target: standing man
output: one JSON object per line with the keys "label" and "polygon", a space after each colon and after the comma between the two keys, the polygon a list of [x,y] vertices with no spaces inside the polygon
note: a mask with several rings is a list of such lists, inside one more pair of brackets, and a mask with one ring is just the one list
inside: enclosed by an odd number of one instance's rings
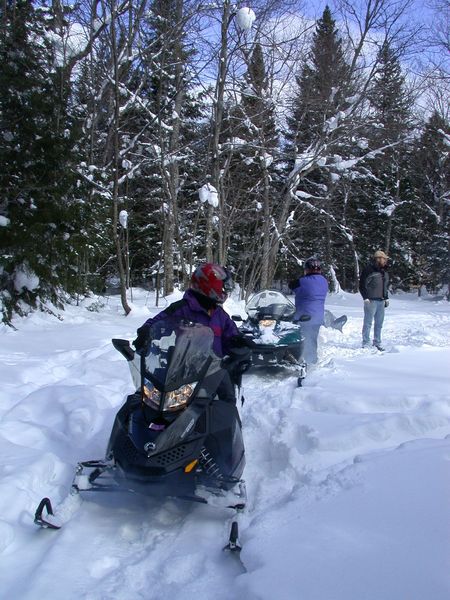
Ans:
{"label": "standing man", "polygon": [[301,323],[302,333],[304,337],[304,357],[307,363],[312,364],[317,363],[318,358],[317,353],[317,343],[320,326],[324,323],[324,311],[325,301],[328,290],[328,283],[322,272],[320,261],[316,257],[312,257],[306,260],[304,267],[305,272],[303,276],[290,283],[289,286],[295,293],[295,300],[296,312],[293,320],[297,320],[302,316],[306,315],[310,316],[310,320]]}
{"label": "standing man", "polygon": [[388,293],[389,276],[387,269],[388,256],[383,251],[379,250],[374,253],[372,263],[365,267],[360,275],[359,289],[364,301],[364,319],[362,331],[362,347],[370,347],[370,334],[373,320],[374,322],[374,328],[373,345],[380,351],[384,350],[381,340],[381,332],[384,319],[385,307],[389,306]]}

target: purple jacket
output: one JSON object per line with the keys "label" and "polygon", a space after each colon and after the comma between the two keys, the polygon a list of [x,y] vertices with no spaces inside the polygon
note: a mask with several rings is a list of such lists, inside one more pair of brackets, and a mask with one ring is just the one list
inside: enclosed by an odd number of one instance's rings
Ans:
{"label": "purple jacket", "polygon": [[201,305],[189,289],[184,294],[183,299],[172,304],[168,308],[149,319],[144,323],[150,325],[166,318],[174,319],[181,318],[205,325],[211,328],[214,333],[213,349],[216,354],[221,357],[229,353],[231,338],[239,333],[237,326],[220,305],[213,309],[210,313]]}
{"label": "purple jacket", "polygon": [[324,309],[325,301],[328,290],[328,283],[325,277],[320,274],[308,274],[299,278],[298,285],[294,290],[295,294],[295,301],[296,311],[294,319],[298,319],[303,315],[307,315],[311,316],[311,320],[306,323],[313,325],[319,325],[323,323],[324,315]]}

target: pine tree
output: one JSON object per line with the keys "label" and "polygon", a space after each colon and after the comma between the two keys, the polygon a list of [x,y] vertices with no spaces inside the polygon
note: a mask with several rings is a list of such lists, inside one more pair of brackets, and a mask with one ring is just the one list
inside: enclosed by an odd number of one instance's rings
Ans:
{"label": "pine tree", "polygon": [[[287,151],[290,158],[289,168],[293,168],[294,160],[311,160],[313,165],[308,174],[302,178],[299,202],[300,206],[295,206],[295,218],[289,230],[290,242],[302,259],[315,254],[323,257],[330,266],[340,262],[342,250],[342,233],[336,233],[336,227],[341,219],[343,202],[338,183],[340,176],[336,175],[336,164],[350,156],[353,150],[346,111],[351,103],[349,99],[354,91],[354,84],[343,46],[343,42],[328,5],[317,23],[313,37],[311,50],[297,79],[297,93],[293,101],[292,112],[288,120]],[[319,150],[320,157],[313,158]]]}
{"label": "pine tree", "polygon": [[2,264],[3,316],[8,321],[13,310],[21,310],[21,300],[33,305],[38,298],[57,301],[62,288],[70,289],[73,272],[72,266],[76,250],[70,237],[76,232],[77,203],[74,197],[74,180],[71,170],[77,129],[68,109],[67,100],[61,92],[55,67],[54,51],[46,29],[46,13],[35,9],[30,0],[19,0],[13,4],[4,4],[2,18],[4,28],[0,46],[0,127],[3,133],[0,142],[0,182],[1,212],[9,225],[1,228],[3,253]]}
{"label": "pine tree", "polygon": [[413,259],[414,273],[416,278],[415,282],[419,286],[425,285],[429,290],[435,292],[442,284],[449,290],[450,276],[450,242],[448,233],[450,229],[450,213],[447,200],[450,190],[450,155],[447,142],[450,138],[450,124],[438,113],[434,112],[426,123],[421,134],[414,147],[414,151],[411,162],[411,168],[413,175],[413,182],[418,199],[414,211],[415,230],[414,235]]}
{"label": "pine tree", "polygon": [[76,263],[80,292],[91,290],[98,292],[102,290],[107,280],[116,274],[116,266],[111,259],[114,255],[113,241],[111,237],[111,208],[108,171],[105,167],[109,127],[111,103],[109,98],[110,90],[105,84],[105,67],[110,61],[106,40],[104,35],[95,43],[95,51],[85,58],[80,64],[78,75],[73,86],[73,104],[83,128],[78,146],[77,179],[77,193],[84,200],[80,205],[80,213],[82,225],[79,231],[79,250]]}
{"label": "pine tree", "polygon": [[412,274],[410,257],[411,251],[408,230],[408,221],[415,202],[414,194],[409,175],[411,133],[413,124],[411,110],[411,101],[408,95],[399,57],[389,44],[385,43],[380,50],[378,56],[378,71],[374,79],[369,95],[370,108],[371,112],[366,131],[369,149],[378,151],[375,157],[368,165],[370,171],[362,183],[360,191],[355,196],[354,226],[358,232],[357,243],[360,254],[364,261],[368,261],[374,250],[381,248],[387,252],[397,264],[392,277],[393,282],[407,281]]}
{"label": "pine tree", "polygon": [[294,99],[292,113],[288,120],[289,129],[287,137],[297,149],[297,153],[307,149],[310,144],[327,133],[327,121],[344,108],[350,89],[350,69],[345,57],[342,40],[337,30],[335,21],[327,5],[322,16],[317,23],[313,38],[310,54],[302,68],[301,74],[297,78],[298,93]]}

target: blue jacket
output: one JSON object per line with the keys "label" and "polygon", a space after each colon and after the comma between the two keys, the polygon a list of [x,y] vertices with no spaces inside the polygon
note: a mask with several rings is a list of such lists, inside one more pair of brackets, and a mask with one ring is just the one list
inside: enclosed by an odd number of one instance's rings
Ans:
{"label": "blue jacket", "polygon": [[170,305],[169,307],[155,316],[147,320],[144,325],[150,325],[166,318],[175,319],[180,318],[189,320],[210,327],[214,333],[213,349],[216,355],[221,357],[229,353],[231,342],[231,338],[239,334],[237,326],[220,305],[214,308],[209,311],[202,307],[191,290],[187,290],[184,294],[183,299]]}
{"label": "blue jacket", "polygon": [[295,301],[296,311],[294,319],[298,319],[303,315],[309,315],[312,319],[306,323],[313,325],[321,325],[323,322],[325,301],[328,290],[328,283],[324,275],[312,273],[303,276],[298,279],[298,285],[294,288],[295,296]]}

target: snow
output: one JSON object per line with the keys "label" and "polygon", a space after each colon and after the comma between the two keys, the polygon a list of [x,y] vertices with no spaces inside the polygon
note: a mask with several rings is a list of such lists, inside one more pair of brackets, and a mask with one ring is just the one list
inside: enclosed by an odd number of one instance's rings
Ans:
{"label": "snow", "polygon": [[438,132],[443,136],[445,145],[449,147],[450,147],[450,135],[446,133],[441,129],[439,129]]}
{"label": "snow", "polygon": [[247,7],[243,7],[238,9],[236,13],[236,20],[239,28],[245,31],[250,30],[253,24],[256,19],[256,15],[252,9]]}
{"label": "snow", "polygon": [[300,153],[296,156],[295,162],[294,172],[298,173],[305,169],[309,168],[314,162],[316,157],[314,153],[308,152]]}
{"label": "snow", "polygon": [[211,184],[207,183],[202,186],[199,190],[199,197],[201,202],[210,204],[213,207],[217,208],[219,204],[218,195],[217,189]]}
{"label": "snow", "polygon": [[9,225],[10,223],[10,219],[2,215],[0,215],[0,227],[5,227]]}
{"label": "snow", "polygon": [[[450,303],[403,294],[392,296],[383,331],[386,353],[361,348],[362,304],[359,296],[342,292],[329,296],[327,306],[336,316],[349,315],[343,332],[321,328],[319,365],[310,368],[303,388],[296,388],[294,374],[278,369],[265,373],[255,368],[244,376],[245,404],[240,408],[247,453],[245,475],[249,502],[240,527],[243,565],[221,551],[227,537],[226,512],[208,507],[135,496],[86,493],[82,499],[70,495],[60,516],[66,523],[61,531],[39,530],[33,523],[34,510],[42,496],[48,496],[57,504],[67,495],[77,460],[103,457],[115,413],[132,387],[127,364],[109,343],[112,337],[132,338],[145,319],[181,296],[179,291],[154,307],[155,294],[133,289],[133,311],[125,318],[117,297],[87,299],[61,313],[62,321],[41,311],[13,322],[17,330],[1,326],[0,365],[0,586],[2,597],[34,600],[45,597],[88,600],[142,598],[149,600],[198,598],[264,600],[400,600],[448,600],[450,588],[447,560],[450,548],[448,519],[450,438]],[[235,296],[224,304],[229,313],[245,315],[243,305]],[[100,312],[85,309],[95,303]]]}
{"label": "snow", "polygon": [[315,197],[310,194],[301,190],[297,190],[295,195],[300,198],[313,198]]}
{"label": "snow", "polygon": [[119,213],[119,221],[123,229],[127,229],[128,217],[128,212],[125,210],[121,210]]}
{"label": "snow", "polygon": [[339,117],[340,116],[336,115],[331,117],[324,123],[324,131],[328,133],[333,131],[338,127],[339,123]]}
{"label": "snow", "polygon": [[359,162],[359,158],[353,159],[344,160],[338,155],[334,155],[333,157],[334,161],[333,166],[336,169],[340,171],[344,171],[353,167]]}
{"label": "snow", "polygon": [[394,212],[396,207],[395,203],[392,203],[387,206],[381,211],[389,217],[391,217]]}
{"label": "snow", "polygon": [[262,155],[261,159],[267,169],[272,164],[274,159],[272,155],[266,152],[264,152],[263,157]]}
{"label": "snow", "polygon": [[40,280],[38,276],[30,269],[28,265],[24,264],[17,267],[14,272],[14,287],[17,292],[21,292],[24,288],[25,289],[32,291],[39,287]]}
{"label": "snow", "polygon": [[47,36],[54,46],[55,54],[55,61],[57,66],[64,66],[69,60],[83,51],[89,42],[89,32],[85,26],[80,23],[73,23],[67,26],[66,26],[64,30],[56,32],[54,31],[48,31]]}

